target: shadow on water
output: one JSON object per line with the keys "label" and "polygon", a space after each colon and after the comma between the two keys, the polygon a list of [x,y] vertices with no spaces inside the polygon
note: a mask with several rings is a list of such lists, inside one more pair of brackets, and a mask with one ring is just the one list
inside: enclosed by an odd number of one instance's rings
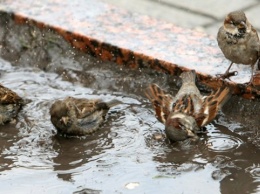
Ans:
{"label": "shadow on water", "polygon": [[[19,30],[13,25],[13,31],[3,32],[6,41],[1,41],[5,48],[0,48],[1,55],[12,64],[0,58],[1,75],[0,80],[3,85],[15,91],[21,96],[31,100],[22,110],[19,114],[16,122],[0,127],[0,153],[1,169],[0,183],[2,192],[17,193],[41,192],[48,193],[174,193],[260,193],[260,166],[258,126],[258,120],[251,122],[252,115],[256,115],[257,110],[249,111],[253,104],[258,107],[257,101],[253,102],[242,100],[235,96],[225,107],[223,111],[214,122],[206,127],[207,133],[201,135],[199,142],[191,142],[171,143],[165,138],[164,127],[155,117],[151,105],[144,96],[143,90],[151,83],[156,83],[173,94],[177,92],[180,82],[178,78],[169,76],[145,69],[133,70],[110,63],[102,63],[91,57],[71,49],[67,43],[49,36],[55,36],[46,32],[44,38],[48,40],[52,38],[52,42],[37,46],[38,31],[34,29],[34,36],[28,38],[31,46],[18,50],[9,40],[16,42],[14,33]],[[50,121],[49,109],[54,100],[64,98],[68,96],[94,98],[101,98],[106,101],[115,98],[125,103],[111,108],[104,123],[96,133],[85,137],[69,137],[59,136]],[[20,32],[31,31],[32,27],[27,27]],[[19,53],[23,57],[16,57]]]}

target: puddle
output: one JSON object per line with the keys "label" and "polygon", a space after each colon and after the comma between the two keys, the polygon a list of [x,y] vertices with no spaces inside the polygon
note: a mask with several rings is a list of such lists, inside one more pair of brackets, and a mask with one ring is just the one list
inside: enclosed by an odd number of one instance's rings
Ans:
{"label": "puddle", "polygon": [[[176,77],[169,76],[145,69],[131,70],[126,67],[108,63],[103,63],[89,56],[72,49],[67,43],[55,34],[46,30],[41,31],[33,26],[26,26],[22,27],[3,20],[1,24],[7,26],[0,29],[1,46],[0,51],[1,56],[13,64],[0,58],[0,80],[3,85],[12,89],[21,96],[33,100],[23,108],[18,116],[16,123],[0,126],[0,180],[1,192],[6,193],[122,193],[225,193],[260,193],[259,173],[260,157],[260,139],[258,133],[260,122],[253,117],[258,114],[259,106],[256,101],[241,100],[234,96],[224,107],[223,111],[214,122],[206,127],[207,133],[201,134],[199,142],[190,144],[182,143],[171,143],[165,138],[164,127],[155,117],[150,103],[144,95],[143,90],[151,83],[156,83],[174,95],[181,84]],[[63,99],[68,96],[94,98],[101,98],[106,101],[115,98],[125,103],[111,108],[104,123],[95,134],[84,137],[64,137],[56,135],[56,130],[50,122],[49,108],[55,99]]]}
{"label": "puddle", "polygon": [[[207,126],[208,133],[201,135],[199,143],[193,144],[176,143],[171,145],[165,138],[156,140],[155,135],[161,134],[164,138],[164,127],[155,118],[151,105],[143,95],[143,89],[149,83],[155,82],[167,88],[177,80],[164,76],[117,68],[112,71],[110,65],[103,66],[95,64],[85,72],[89,74],[92,81],[91,87],[86,87],[86,81],[80,79],[81,74],[76,70],[65,70],[60,74],[43,71],[35,67],[23,67],[13,66],[9,63],[1,59],[0,66],[2,71],[0,79],[2,84],[14,90],[21,96],[32,100],[32,102],[24,106],[17,119],[17,123],[0,126],[1,162],[0,175],[1,189],[3,193],[35,193],[133,193],[172,193],[173,189],[175,193],[259,193],[259,150],[254,145],[247,141],[246,137],[234,132],[239,125],[230,123],[223,113],[215,122]],[[106,121],[95,134],[84,137],[64,137],[56,135],[56,130],[50,122],[49,108],[55,99],[65,98],[67,96],[94,98],[100,98],[107,100],[115,98],[125,103],[110,109]],[[229,123],[230,129],[225,126]],[[175,86],[173,93],[177,91]]]}

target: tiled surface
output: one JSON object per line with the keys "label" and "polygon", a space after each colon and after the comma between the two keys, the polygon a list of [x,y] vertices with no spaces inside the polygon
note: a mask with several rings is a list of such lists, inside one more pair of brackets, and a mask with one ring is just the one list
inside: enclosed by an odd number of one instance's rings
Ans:
{"label": "tiled surface", "polygon": [[[22,24],[31,23],[40,27],[54,29],[74,46],[104,60],[110,60],[122,65],[127,65],[131,67],[147,67],[173,74],[178,75],[183,71],[187,69],[195,69],[200,75],[201,81],[214,88],[218,87],[223,82],[212,77],[216,74],[224,72],[230,63],[224,57],[217,45],[215,38],[199,32],[179,27],[174,24],[142,15],[131,13],[117,7],[111,6],[100,1],[82,0],[73,1],[51,0],[47,1],[21,0],[14,1],[10,0],[2,0],[0,3],[0,10],[7,11],[15,13],[14,18],[16,22]],[[239,70],[239,75],[234,77],[234,81],[241,83],[248,82],[250,75],[250,67],[246,66],[234,66],[233,70]],[[235,85],[232,83],[235,87],[235,93],[247,93],[249,89],[246,90],[244,85]]]}
{"label": "tiled surface", "polygon": [[[260,0],[232,0],[227,2],[226,0],[193,0],[195,1],[187,0],[130,0],[132,1],[124,0],[104,0],[102,1],[110,3],[119,7],[122,7],[131,11],[144,14],[174,23],[176,25],[187,28],[199,30],[211,35],[216,36],[216,32],[219,28],[226,14],[232,11],[237,10],[243,10],[246,14],[251,22],[257,29],[260,33],[260,22],[258,22],[258,18],[260,18]],[[146,9],[147,6],[150,9]]]}
{"label": "tiled surface", "polygon": [[[203,15],[196,15],[192,13],[188,12],[184,12],[184,11],[175,7],[165,6],[161,4],[157,1],[145,0],[134,0],[130,1],[126,0],[103,0],[103,1],[126,9],[135,13],[139,13],[151,16],[158,19],[167,21],[177,25],[191,29],[195,28],[199,26],[205,25],[214,21],[212,18],[201,16]],[[194,21],[192,20],[196,21],[197,22],[192,22]],[[191,18],[193,18],[193,20],[190,19]]]}
{"label": "tiled surface", "polygon": [[[205,14],[209,15],[218,19],[222,19],[224,15],[229,12],[234,10],[238,10],[253,6],[259,3],[259,1],[255,0],[229,0],[228,2],[225,0],[205,0],[207,1],[199,0],[192,0],[194,1],[188,0],[162,0],[162,2],[167,2],[170,4],[174,5],[179,6],[188,10],[195,11],[199,13]],[[154,1],[156,0],[151,0]]]}

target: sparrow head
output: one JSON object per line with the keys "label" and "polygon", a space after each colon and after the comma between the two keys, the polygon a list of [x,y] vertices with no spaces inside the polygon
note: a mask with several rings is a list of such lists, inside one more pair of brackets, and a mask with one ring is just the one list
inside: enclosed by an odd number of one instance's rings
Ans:
{"label": "sparrow head", "polygon": [[197,132],[200,130],[195,120],[195,118],[186,114],[178,112],[172,112],[167,119],[165,127],[165,131],[168,138],[173,141],[182,141],[188,138],[197,138],[196,132]]}
{"label": "sparrow head", "polygon": [[51,121],[57,128],[62,128],[70,123],[70,120],[68,116],[67,117],[68,110],[65,103],[63,101],[57,100],[52,105],[50,109]]}
{"label": "sparrow head", "polygon": [[235,11],[230,13],[226,16],[226,17],[224,21],[224,27],[226,31],[233,35],[243,35],[251,30],[251,26],[246,17],[245,13],[242,11]]}

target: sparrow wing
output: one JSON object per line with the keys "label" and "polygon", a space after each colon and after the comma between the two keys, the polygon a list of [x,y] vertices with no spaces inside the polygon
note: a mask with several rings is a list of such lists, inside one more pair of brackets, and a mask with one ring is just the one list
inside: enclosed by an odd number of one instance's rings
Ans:
{"label": "sparrow wing", "polygon": [[100,115],[105,116],[109,109],[112,107],[122,103],[121,101],[114,99],[110,101],[106,102],[101,101],[103,100],[97,99],[91,99],[79,98],[75,98],[69,97],[71,102],[74,104],[77,114],[77,118],[79,119],[87,117],[89,117],[92,115],[96,115],[102,114]]}
{"label": "sparrow wing", "polygon": [[251,27],[252,31],[251,30],[250,37],[248,43],[248,45],[250,45],[252,50],[256,51],[254,50],[258,51],[258,55],[260,52],[260,43],[257,31],[255,29],[252,25]]}
{"label": "sparrow wing", "polygon": [[5,87],[0,84],[0,104],[17,104],[22,103],[22,98],[16,94],[16,93],[9,89]]}
{"label": "sparrow wing", "polygon": [[75,109],[77,118],[80,119],[88,116],[96,111],[100,109],[97,105],[97,104],[101,102],[100,100],[96,99],[92,99],[78,98],[68,97],[65,101],[69,102],[70,106],[72,106],[73,105]]}
{"label": "sparrow wing", "polygon": [[196,120],[199,127],[205,126],[206,125],[212,121],[216,116],[218,112],[221,108],[231,96],[230,89],[227,87],[223,86],[216,91],[217,92],[213,92],[208,96],[203,99],[203,101],[202,106],[199,112],[195,115],[194,116]]}
{"label": "sparrow wing", "polygon": [[182,96],[182,98],[176,100],[176,101],[173,105],[174,111],[176,112],[180,112],[184,113],[188,115],[193,115],[194,111],[194,103],[192,98],[191,95],[186,95]]}
{"label": "sparrow wing", "polygon": [[145,93],[147,97],[151,102],[155,111],[156,116],[159,121],[165,124],[166,120],[172,109],[173,105],[174,99],[170,94],[166,94],[166,92],[159,87],[159,86],[155,84],[151,84],[146,90]]}

